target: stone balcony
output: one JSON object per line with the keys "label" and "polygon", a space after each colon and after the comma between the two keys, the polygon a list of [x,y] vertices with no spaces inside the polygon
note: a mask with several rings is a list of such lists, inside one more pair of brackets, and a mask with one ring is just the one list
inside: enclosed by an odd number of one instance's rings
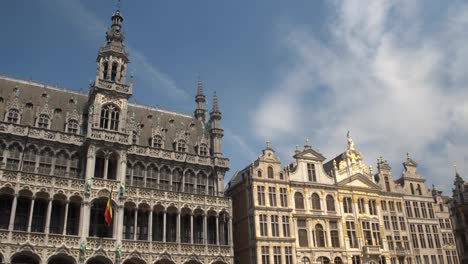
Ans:
{"label": "stone balcony", "polygon": [[[188,244],[166,243],[155,241],[144,241],[122,240],[121,248],[123,252],[132,252],[136,251],[141,252],[159,254],[162,252],[166,252],[170,254],[183,255],[193,255],[191,254],[210,256],[232,256],[231,246],[227,245]],[[0,230],[0,241],[2,244],[19,245],[30,244],[36,247],[60,248],[64,246],[70,249],[80,249],[80,237],[76,236],[52,234],[36,233],[31,233],[20,231],[14,231]],[[117,239],[105,238],[87,237],[86,242],[86,248],[92,250],[102,249],[109,252],[114,252],[117,247]]]}
{"label": "stone balcony", "polygon": [[394,250],[393,249],[393,253],[398,256],[409,256],[411,255],[411,251],[404,248],[398,248]]}
{"label": "stone balcony", "polygon": [[367,255],[379,255],[381,254],[381,250],[380,246],[371,246],[367,245],[369,246],[363,246],[363,253]]}
{"label": "stone balcony", "polygon": [[2,122],[0,120],[0,133],[8,134],[12,135],[21,136],[50,141],[68,144],[78,145],[82,145],[84,141],[84,137],[81,135],[72,134],[63,132],[55,131],[39,128],[22,125],[10,123]]}
{"label": "stone balcony", "polygon": [[104,88],[108,90],[115,91],[126,94],[130,96],[132,93],[132,86],[130,85],[122,84],[111,81],[100,79],[98,79],[96,84],[94,85],[100,88]]}

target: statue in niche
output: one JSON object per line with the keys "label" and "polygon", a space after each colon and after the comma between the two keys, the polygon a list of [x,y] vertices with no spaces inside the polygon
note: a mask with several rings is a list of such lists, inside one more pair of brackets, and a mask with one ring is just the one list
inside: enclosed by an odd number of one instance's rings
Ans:
{"label": "statue in niche", "polygon": [[125,188],[125,183],[121,183],[119,189],[119,196],[121,197],[125,197],[126,187]]}
{"label": "statue in niche", "polygon": [[91,191],[92,184],[92,180],[93,179],[89,178],[86,180],[85,189],[86,193],[90,193]]}

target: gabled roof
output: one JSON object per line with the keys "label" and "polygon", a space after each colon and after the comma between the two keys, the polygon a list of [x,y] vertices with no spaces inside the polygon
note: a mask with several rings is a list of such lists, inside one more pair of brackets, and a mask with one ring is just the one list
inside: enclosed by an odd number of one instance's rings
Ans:
{"label": "gabled roof", "polygon": [[323,162],[326,158],[320,153],[316,151],[311,148],[307,148],[302,151],[297,153],[293,156],[296,159],[301,159],[318,161]]}
{"label": "gabled roof", "polygon": [[337,183],[338,188],[339,187],[355,187],[368,189],[372,189],[377,191],[381,190],[381,186],[380,186],[372,181],[366,176],[360,173],[357,173],[352,176],[345,179]]}

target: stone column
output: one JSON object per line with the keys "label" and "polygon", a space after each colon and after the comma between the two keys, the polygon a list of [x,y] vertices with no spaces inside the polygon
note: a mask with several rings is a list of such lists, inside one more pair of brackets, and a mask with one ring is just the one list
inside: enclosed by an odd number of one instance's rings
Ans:
{"label": "stone column", "polygon": [[117,217],[118,224],[116,230],[117,228],[117,232],[116,237],[118,241],[119,244],[122,239],[123,233],[124,209],[124,206],[122,205],[118,205]]}
{"label": "stone column", "polygon": [[[88,179],[94,177],[95,161],[95,147],[91,145],[90,145],[88,149],[87,157],[86,168],[85,178]],[[93,117],[88,117],[91,118]]]}
{"label": "stone column", "polygon": [[127,154],[123,151],[121,151],[119,159],[120,165],[118,169],[118,175],[120,182],[125,184],[126,178],[127,159],[126,155]]}
{"label": "stone column", "polygon": [[11,210],[9,222],[9,231],[13,231],[14,227],[15,216],[16,212],[17,204],[18,195],[16,194],[14,194],[14,198],[13,198]]}
{"label": "stone column", "polygon": [[180,212],[177,213],[177,217],[176,234],[176,242],[180,244],[181,240],[180,232],[181,232],[180,226],[181,214]]}
{"label": "stone column", "polygon": [[203,215],[203,244],[208,244],[208,237],[207,224],[207,220],[208,216],[206,215],[207,214]]}
{"label": "stone column", "polygon": [[220,243],[219,238],[220,234],[219,233],[219,216],[217,213],[216,218],[216,245],[220,246],[218,245],[220,244],[219,241]]}
{"label": "stone column", "polygon": [[232,217],[229,217],[228,220],[228,245],[232,246],[233,244],[233,238],[232,240],[233,236],[232,223]]}
{"label": "stone column", "polygon": [[33,215],[34,209],[35,197],[32,197],[30,211],[28,222],[27,233],[31,232],[31,227]]}
{"label": "stone column", "polygon": [[117,66],[116,78],[115,80],[120,83],[121,71],[121,63],[119,62]]}
{"label": "stone column", "polygon": [[45,234],[49,234],[50,230],[50,226],[51,214],[52,209],[53,199],[49,199],[48,202],[48,204],[46,216],[46,223]]}
{"label": "stone column", "polygon": [[166,217],[167,213],[165,209],[163,212],[163,235],[162,233],[163,238],[163,242],[166,242]]}
{"label": "stone column", "polygon": [[134,219],[134,240],[137,240],[137,236],[138,222],[138,208],[135,208]]}
{"label": "stone column", "polygon": [[191,219],[190,217],[191,220],[190,225],[191,230],[190,228],[191,237],[190,242],[192,245],[194,242],[194,234],[195,236],[194,231],[194,215],[192,212],[190,215]]}
{"label": "stone column", "polygon": [[153,218],[153,210],[150,210],[149,212],[148,229],[148,240],[151,241],[152,241],[152,234]]}
{"label": "stone column", "polygon": [[81,238],[84,242],[86,239],[89,235],[90,214],[90,202],[88,201],[84,201],[82,204],[82,219],[83,219],[81,227]]}
{"label": "stone column", "polygon": [[104,169],[104,173],[103,178],[106,179],[108,178],[108,171],[109,159],[109,155],[111,154],[107,153],[105,154]]}
{"label": "stone column", "polygon": [[325,222],[325,226],[326,230],[324,230],[326,238],[326,245],[324,246],[328,247],[332,247],[331,234],[330,224],[328,219],[326,219]]}
{"label": "stone column", "polygon": [[69,208],[69,201],[66,201],[65,208],[64,222],[63,235],[67,235],[66,229],[67,229],[68,212]]}

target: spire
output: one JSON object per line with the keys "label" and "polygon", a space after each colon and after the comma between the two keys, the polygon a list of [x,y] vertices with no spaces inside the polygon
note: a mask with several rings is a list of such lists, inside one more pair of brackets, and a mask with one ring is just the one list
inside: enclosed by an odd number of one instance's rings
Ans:
{"label": "spire", "polygon": [[106,34],[107,43],[109,44],[110,43],[117,44],[121,46],[125,38],[125,37],[122,31],[122,26],[123,18],[121,15],[119,6],[118,4],[117,10],[116,10],[111,18],[112,23],[110,29]]}
{"label": "spire", "polygon": [[205,122],[206,111],[206,107],[205,105],[206,99],[203,93],[203,83],[201,79],[199,78],[198,77],[197,92],[197,93],[195,97],[195,101],[197,105],[195,110],[194,113],[195,118],[204,122]]}
{"label": "spire", "polygon": [[210,125],[211,127],[210,132],[212,139],[212,141],[213,153],[215,157],[221,157],[222,155],[222,144],[221,140],[223,136],[224,135],[223,130],[220,126],[220,120],[222,119],[218,104],[218,98],[215,91],[215,93],[213,97],[213,108],[210,114]]}
{"label": "spire", "polygon": [[211,112],[216,113],[220,113],[219,110],[218,102],[218,98],[216,94],[216,92],[214,92],[213,103],[213,111]]}

